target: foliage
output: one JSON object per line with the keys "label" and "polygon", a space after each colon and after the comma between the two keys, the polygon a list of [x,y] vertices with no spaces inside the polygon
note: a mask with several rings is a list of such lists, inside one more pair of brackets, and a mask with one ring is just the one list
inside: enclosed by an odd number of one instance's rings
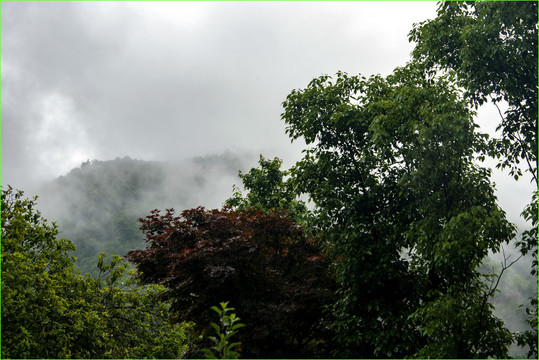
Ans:
{"label": "foliage", "polygon": [[322,306],[331,300],[333,283],[327,274],[328,260],[316,245],[303,234],[302,228],[294,224],[285,211],[263,212],[259,210],[236,212],[229,209],[208,211],[201,207],[183,211],[181,216],[175,216],[172,208],[163,215],[157,209],[141,221],[141,229],[146,235],[146,249],[128,252],[127,258],[137,265],[141,282],[163,284],[167,289],[167,296],[172,302],[171,310],[177,321],[193,321],[201,328],[211,320],[210,307],[221,299],[228,299],[242,309],[243,318],[252,331],[237,334],[242,344],[242,352],[244,357],[289,357],[314,356],[322,351],[315,346],[321,335],[317,326],[322,313]]}
{"label": "foliage", "polygon": [[538,324],[538,302],[537,297],[530,297],[530,306],[526,308],[526,312],[528,316],[527,321],[530,327],[530,329],[516,335],[517,344],[522,347],[528,346],[528,358],[533,359],[537,358],[538,354],[538,330],[537,332]]}
{"label": "foliage", "polygon": [[72,293],[79,290],[83,280],[72,269],[73,260],[66,254],[75,248],[68,240],[56,239],[57,231],[55,225],[48,225],[35,208],[35,199],[25,199],[22,192],[13,190],[9,186],[1,195],[2,212],[1,217],[1,232],[2,310],[2,358],[15,357],[25,358],[46,357],[69,357],[84,353],[84,349],[72,349],[72,341],[64,334],[72,327],[70,336],[74,338],[84,335],[74,324],[86,325],[93,320],[86,317],[84,311],[78,309],[79,301]]}
{"label": "foliage", "polygon": [[[286,99],[282,116],[292,139],[303,138],[310,147],[292,171],[298,189],[308,194],[316,204],[316,225],[327,242],[327,252],[338,261],[337,276],[340,287],[338,301],[332,306],[336,319],[332,325],[340,346],[339,356],[364,357],[438,356],[464,358],[479,356],[505,357],[512,336],[493,315],[486,299],[490,292],[483,283],[477,268],[489,250],[497,251],[501,243],[509,241],[514,235],[514,230],[497,204],[489,179],[490,171],[474,165],[474,153],[486,149],[486,136],[475,132],[472,116],[450,77],[424,73],[422,69],[409,64],[385,78],[378,76],[367,78],[338,73],[334,81],[329,75],[316,78],[304,90],[294,90]],[[434,343],[443,343],[454,352],[442,353],[431,349]]]}
{"label": "foliage", "polygon": [[537,248],[538,228],[537,228],[539,212],[538,209],[538,192],[539,191],[535,190],[532,196],[532,202],[526,206],[524,210],[521,215],[529,223],[533,225],[531,228],[523,232],[522,237],[517,243],[517,246],[519,246],[523,255],[531,253],[534,259],[532,263],[532,267],[531,274],[536,276],[538,263],[537,262]]}
{"label": "foliage", "polygon": [[537,2],[470,2],[440,2],[436,18],[415,25],[410,34],[410,40],[417,43],[413,54],[415,58],[430,67],[434,66],[455,71],[458,76],[459,84],[466,89],[465,97],[477,105],[482,105],[489,97],[496,103],[505,100],[509,106],[498,128],[502,130],[502,139],[496,143],[496,149],[505,156],[499,165],[503,168],[509,167],[516,180],[522,174],[517,165],[522,158],[527,162],[528,168],[537,185],[537,104],[538,94],[537,90],[538,78],[537,27],[538,19]]}
{"label": "foliage", "polygon": [[[538,183],[538,122],[538,77],[538,15],[537,2],[532,1],[520,2],[469,2],[440,2],[436,18],[415,25],[410,34],[410,40],[416,42],[414,58],[429,68],[438,68],[456,73],[459,85],[466,89],[465,96],[476,106],[481,105],[490,98],[498,109],[501,120],[496,130],[501,130],[501,138],[491,140],[489,152],[491,156],[500,159],[497,168],[507,168],[516,181],[523,175],[519,163],[525,162],[526,169],[537,187]],[[524,210],[522,215],[532,228],[524,232],[522,239],[518,241],[522,254],[531,252],[534,258],[531,273],[537,276],[537,191],[535,191],[530,203]],[[529,347],[537,349],[537,322],[532,316],[529,322],[535,335],[528,338],[532,340]],[[503,100],[509,105],[503,115],[498,105]],[[536,298],[529,310],[530,315],[537,314]]]}
{"label": "foliage", "polygon": [[189,329],[192,325],[187,323],[173,325],[169,324],[169,304],[160,300],[164,293],[164,287],[157,285],[152,285],[140,287],[135,280],[134,271],[130,270],[130,276],[126,280],[126,275],[129,264],[115,254],[108,264],[104,264],[104,254],[100,254],[97,266],[100,274],[96,277],[87,279],[89,290],[92,294],[97,295],[93,301],[98,304],[97,310],[103,317],[103,326],[111,341],[106,345],[112,349],[106,349],[107,353],[114,357],[131,358],[149,357],[154,358],[178,358],[187,350],[187,346],[190,341]]}
{"label": "foliage", "polygon": [[308,214],[306,206],[302,201],[297,199],[297,194],[294,188],[293,182],[285,178],[289,176],[289,172],[280,170],[283,161],[278,158],[269,160],[260,155],[259,164],[261,168],[253,168],[247,173],[239,172],[239,176],[242,180],[244,189],[248,192],[244,197],[238,188],[234,187],[234,193],[232,197],[225,202],[225,206],[229,206],[239,211],[254,209],[265,211],[286,209],[290,214],[291,218],[297,223],[305,224]]}
{"label": "foliage", "polygon": [[215,306],[210,309],[214,310],[219,316],[220,320],[220,324],[218,325],[212,322],[211,325],[216,331],[217,337],[212,336],[208,338],[213,341],[214,345],[211,349],[203,349],[203,351],[209,359],[235,359],[239,358],[239,352],[232,350],[242,344],[239,342],[229,343],[229,339],[237,333],[241,327],[245,327],[245,324],[239,323],[240,319],[233,311],[236,309],[228,307],[228,302],[220,302],[221,309]]}
{"label": "foliage", "polygon": [[[531,252],[533,257],[531,269],[531,274],[534,276],[537,284],[538,264],[537,254],[538,231],[538,207],[537,190],[533,193],[532,201],[525,209],[522,214],[526,220],[532,224],[532,228],[523,232],[522,239],[516,244],[521,246],[520,247],[523,254]],[[529,304],[526,308],[526,312],[528,316],[527,322],[530,327],[530,329],[521,334],[517,334],[517,341],[518,345],[523,347],[527,345],[529,347],[528,358],[537,358],[539,353],[538,352],[538,303],[537,296],[535,296],[530,298]]]}
{"label": "foliage", "polygon": [[107,265],[104,261],[104,255],[99,256],[97,277],[84,278],[75,268],[74,258],[67,254],[75,248],[70,241],[57,238],[58,232],[56,225],[49,225],[35,208],[36,198],[25,199],[22,192],[9,187],[2,191],[2,279],[2,328],[2,358],[99,358],[178,357],[186,350],[187,334],[183,325],[169,325],[167,315],[168,305],[157,299],[164,290],[158,286],[140,287],[133,285],[133,279],[125,279],[127,264],[115,255]]}

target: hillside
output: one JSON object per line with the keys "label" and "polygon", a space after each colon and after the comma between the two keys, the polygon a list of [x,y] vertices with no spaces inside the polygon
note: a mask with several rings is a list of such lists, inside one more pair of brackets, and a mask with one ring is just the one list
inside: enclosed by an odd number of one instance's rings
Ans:
{"label": "hillside", "polygon": [[174,208],[179,211],[196,206],[219,207],[232,190],[232,185],[238,182],[237,175],[238,171],[248,168],[248,156],[229,153],[218,155],[199,157],[176,163],[138,160],[127,157],[106,161],[93,160],[84,163],[79,167],[45,185],[39,192],[39,203],[46,218],[56,222],[60,229],[60,235],[73,241],[77,248],[75,255],[78,259],[79,268],[84,272],[92,272],[99,252],[112,253],[124,256],[129,250],[144,247],[144,242],[137,219],[148,215],[152,209]]}

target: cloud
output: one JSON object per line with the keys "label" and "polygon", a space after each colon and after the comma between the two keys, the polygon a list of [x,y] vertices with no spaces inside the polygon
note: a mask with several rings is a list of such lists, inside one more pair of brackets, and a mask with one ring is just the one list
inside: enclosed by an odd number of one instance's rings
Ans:
{"label": "cloud", "polygon": [[413,23],[434,14],[434,4],[358,3],[218,3],[167,2],[163,3],[53,3],[2,3],[2,183],[27,183],[34,178],[53,178],[78,165],[81,158],[109,159],[126,155],[136,158],[161,160],[178,159],[236,149],[258,152],[263,149],[294,162],[299,158],[301,144],[291,145],[280,119],[281,103],[292,89],[303,87],[314,77],[340,70],[356,73],[388,73],[396,66],[405,62],[412,47],[405,38]]}

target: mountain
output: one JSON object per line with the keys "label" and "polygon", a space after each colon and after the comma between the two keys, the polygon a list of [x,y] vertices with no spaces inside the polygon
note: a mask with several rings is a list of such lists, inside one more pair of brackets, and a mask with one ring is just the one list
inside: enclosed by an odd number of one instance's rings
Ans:
{"label": "mountain", "polygon": [[143,235],[138,229],[138,218],[149,215],[151,210],[156,209],[176,208],[177,213],[185,209],[200,206],[217,209],[232,192],[232,185],[239,182],[237,175],[239,170],[246,170],[255,164],[255,156],[227,152],[223,154],[194,158],[179,162],[165,162],[137,160],[126,157],[108,161],[93,160],[85,162],[79,167],[43,186],[40,192],[39,205],[45,218],[56,222],[60,229],[60,235],[73,241],[77,247],[76,255],[80,270],[84,272],[93,272],[99,252],[112,253],[123,256],[130,250],[144,247]]}

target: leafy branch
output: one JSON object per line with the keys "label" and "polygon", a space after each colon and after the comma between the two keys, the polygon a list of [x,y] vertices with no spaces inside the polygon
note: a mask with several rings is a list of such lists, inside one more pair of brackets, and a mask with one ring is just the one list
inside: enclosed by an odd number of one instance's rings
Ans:
{"label": "leafy branch", "polygon": [[229,302],[220,302],[221,310],[216,306],[212,306],[211,309],[215,311],[220,317],[220,326],[212,322],[210,324],[215,330],[218,337],[212,336],[208,337],[215,345],[209,349],[205,348],[201,350],[206,355],[208,359],[235,359],[239,358],[239,352],[232,350],[241,344],[241,342],[236,342],[230,343],[229,339],[237,333],[239,328],[243,327],[246,325],[238,322],[240,319],[233,311],[236,309],[227,307]]}

